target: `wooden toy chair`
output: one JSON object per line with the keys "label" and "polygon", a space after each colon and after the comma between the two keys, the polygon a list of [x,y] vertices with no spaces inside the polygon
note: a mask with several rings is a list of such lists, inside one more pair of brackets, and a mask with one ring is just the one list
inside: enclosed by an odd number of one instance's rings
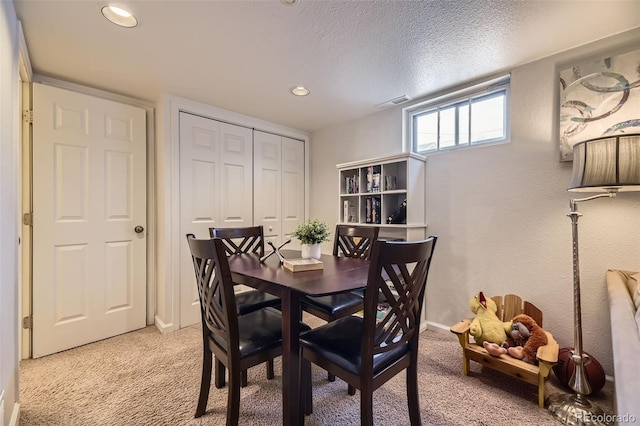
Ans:
{"label": "wooden toy chair", "polygon": [[[450,331],[457,335],[463,351],[463,375],[469,375],[470,367],[469,360],[473,360],[485,366],[534,385],[538,385],[538,402],[540,407],[544,409],[544,401],[545,383],[552,368],[556,363],[558,358],[559,346],[550,333],[546,331],[548,339],[548,344],[539,348],[537,354],[538,366],[512,357],[506,354],[496,357],[489,354],[482,346],[475,343],[470,337],[469,330],[472,318],[468,318],[450,327]],[[509,321],[517,315],[522,314],[530,315],[542,328],[542,312],[530,302],[524,301],[517,295],[509,294],[510,295],[492,297],[498,307],[497,316],[503,321]]]}

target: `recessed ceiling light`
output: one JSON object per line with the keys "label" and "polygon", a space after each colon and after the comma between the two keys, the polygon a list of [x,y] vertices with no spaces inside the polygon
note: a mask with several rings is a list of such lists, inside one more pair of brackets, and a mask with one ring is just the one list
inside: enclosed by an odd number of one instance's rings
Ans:
{"label": "recessed ceiling light", "polygon": [[291,93],[296,96],[306,96],[310,94],[310,90],[303,86],[295,86],[290,89],[290,93]]}
{"label": "recessed ceiling light", "polygon": [[128,11],[120,7],[112,6],[104,6],[101,10],[104,17],[110,21],[115,24],[123,27],[130,28],[137,26],[138,22],[136,18]]}
{"label": "recessed ceiling light", "polygon": [[299,0],[281,0],[281,3],[287,6],[291,6],[297,4]]}

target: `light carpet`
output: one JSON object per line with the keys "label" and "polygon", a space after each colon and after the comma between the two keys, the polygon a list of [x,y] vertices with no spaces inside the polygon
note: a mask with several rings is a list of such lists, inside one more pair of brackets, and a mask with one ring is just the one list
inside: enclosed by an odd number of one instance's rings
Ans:
{"label": "light carpet", "polygon": [[[200,326],[196,325],[163,335],[153,326],[98,342],[38,359],[22,361],[20,367],[20,425],[225,425],[227,389],[211,388],[206,416],[194,420],[200,380],[202,351]],[[463,376],[461,370],[461,350],[455,336],[445,330],[429,329],[421,334],[419,361],[419,388],[422,423],[426,425],[559,425],[548,412],[537,405],[536,386],[527,384],[472,362],[470,376]],[[279,357],[275,363],[276,379],[267,381],[265,364],[250,369],[248,373],[249,386],[241,390],[240,425],[282,425],[281,363]],[[339,379],[328,383],[325,372],[313,365],[313,391],[314,413],[306,419],[306,425],[359,425],[359,392],[349,397],[346,384]],[[409,425],[404,374],[402,372],[374,393],[374,424],[379,425]],[[610,384],[590,398],[610,413],[612,408],[613,390]],[[552,376],[546,385],[548,393],[567,392]]]}

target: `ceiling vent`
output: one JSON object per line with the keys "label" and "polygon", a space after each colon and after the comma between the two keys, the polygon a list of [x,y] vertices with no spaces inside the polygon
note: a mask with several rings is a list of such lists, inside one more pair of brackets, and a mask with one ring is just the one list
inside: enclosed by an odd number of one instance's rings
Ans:
{"label": "ceiling vent", "polygon": [[382,108],[390,106],[397,105],[404,103],[412,99],[406,95],[402,95],[402,96],[395,98],[377,105],[375,106],[381,108]]}

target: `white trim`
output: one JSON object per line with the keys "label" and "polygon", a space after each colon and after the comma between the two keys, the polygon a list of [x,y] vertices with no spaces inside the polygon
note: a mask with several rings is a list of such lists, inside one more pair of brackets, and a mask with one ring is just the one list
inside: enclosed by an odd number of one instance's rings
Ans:
{"label": "white trim", "polygon": [[438,323],[431,321],[426,321],[426,324],[445,331],[450,331],[450,326],[448,326]]}
{"label": "white trim", "polygon": [[20,408],[20,404],[16,402],[13,407],[11,418],[10,418],[8,426],[16,426],[19,424]]}
{"label": "white trim", "polygon": [[18,43],[20,62],[20,76],[24,82],[32,82],[33,78],[33,72],[27,47],[26,41],[21,23],[22,22],[18,21]]}
{"label": "white trim", "polygon": [[155,316],[155,322],[154,324],[159,331],[164,334],[165,333],[171,332],[177,330],[176,324],[172,323],[166,324],[157,316]]}

